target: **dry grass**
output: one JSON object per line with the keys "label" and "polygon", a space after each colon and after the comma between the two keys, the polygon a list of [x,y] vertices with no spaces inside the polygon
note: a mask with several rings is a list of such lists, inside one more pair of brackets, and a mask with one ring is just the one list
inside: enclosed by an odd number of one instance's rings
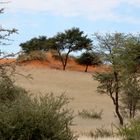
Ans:
{"label": "dry grass", "polygon": [[99,111],[94,110],[96,109],[87,110],[83,109],[82,111],[78,111],[80,112],[78,113],[80,117],[82,117],[84,119],[101,119],[102,118],[103,110]]}

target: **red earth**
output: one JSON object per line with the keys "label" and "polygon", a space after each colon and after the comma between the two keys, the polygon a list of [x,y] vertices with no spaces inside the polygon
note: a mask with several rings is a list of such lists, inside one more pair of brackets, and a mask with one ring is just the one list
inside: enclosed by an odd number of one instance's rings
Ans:
{"label": "red earth", "polygon": [[[18,62],[16,63],[26,67],[31,68],[45,68],[56,69],[60,69],[60,70],[62,69],[62,65],[60,61],[56,60],[52,57],[51,53],[48,53],[47,56],[47,60],[43,61],[35,60],[22,62]],[[77,64],[72,57],[68,59],[68,61],[67,65],[66,70],[75,71],[83,71],[85,70],[85,66]],[[101,65],[103,66],[89,66],[88,68],[88,72],[100,72],[109,71],[109,67],[105,65]],[[1,59],[0,62],[0,64],[8,63],[12,63],[16,62],[16,59]]]}

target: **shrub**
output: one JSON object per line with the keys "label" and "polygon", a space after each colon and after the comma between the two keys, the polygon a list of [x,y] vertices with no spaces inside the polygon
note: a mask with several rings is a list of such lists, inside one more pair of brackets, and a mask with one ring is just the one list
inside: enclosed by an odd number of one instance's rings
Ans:
{"label": "shrub", "polygon": [[96,139],[97,138],[101,138],[110,137],[114,137],[115,134],[114,134],[113,130],[111,130],[103,128],[96,128],[95,131],[91,131],[86,135],[88,136]]}
{"label": "shrub", "polygon": [[14,85],[12,80],[7,76],[5,74],[5,77],[0,79],[0,103],[14,102],[16,100],[24,96],[26,96],[27,92],[27,91],[24,90],[24,89]]}
{"label": "shrub", "polygon": [[138,120],[134,120],[136,121],[131,121],[130,124],[127,124],[120,128],[119,129],[119,133],[123,138],[123,140],[139,140],[140,138],[140,121]]}
{"label": "shrub", "polygon": [[47,60],[46,53],[42,51],[32,51],[32,52],[19,55],[20,56],[16,59],[20,62],[28,61],[37,60],[43,61]]}
{"label": "shrub", "polygon": [[78,113],[80,115],[78,116],[82,116],[80,117],[87,119],[85,118],[94,119],[101,119],[103,111],[102,109],[100,112],[96,112],[93,108],[93,110],[87,110],[83,109],[82,111]]}
{"label": "shrub", "polygon": [[99,54],[94,52],[85,52],[81,54],[81,56],[76,59],[76,61],[78,64],[86,66],[85,71],[86,73],[87,71],[89,66],[99,65],[102,64],[101,59]]}
{"label": "shrub", "polygon": [[68,103],[68,99],[63,95],[60,96],[56,98],[51,94],[52,95],[47,95],[44,97],[37,98],[31,99],[30,96],[26,95],[26,98],[21,98],[9,104],[4,104],[0,106],[0,139],[3,140],[74,140],[75,138],[69,127],[72,123],[73,118],[70,110],[67,109],[65,105]]}

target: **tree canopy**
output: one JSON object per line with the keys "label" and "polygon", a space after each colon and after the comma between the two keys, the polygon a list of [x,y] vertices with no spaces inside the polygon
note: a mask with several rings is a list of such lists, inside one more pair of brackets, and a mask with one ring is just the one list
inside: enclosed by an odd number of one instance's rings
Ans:
{"label": "tree canopy", "polygon": [[102,63],[100,57],[98,53],[91,51],[90,52],[88,51],[83,53],[82,53],[80,57],[78,57],[77,62],[82,65],[85,65],[86,66],[85,71],[86,73],[88,69],[88,66],[98,65]]}
{"label": "tree canopy", "polygon": [[[126,34],[120,33],[116,33],[112,34],[107,34],[103,35],[95,34],[96,38],[98,42],[98,45],[100,49],[100,53],[102,54],[104,61],[108,63],[110,67],[111,68],[109,72],[102,73],[98,73],[94,75],[95,79],[99,81],[98,91],[104,93],[108,94],[111,98],[115,107],[115,111],[119,119],[121,126],[124,123],[122,111],[122,105],[125,105],[125,109],[127,106],[127,111],[129,111],[129,115],[130,117],[135,116],[136,109],[138,101],[140,96],[139,91],[140,87],[138,86],[139,84],[138,76],[139,64],[139,55],[140,57],[139,48],[140,44],[139,39],[139,35]],[[131,92],[135,91],[137,95],[135,95]],[[125,101],[124,98],[130,100]]]}
{"label": "tree canopy", "polygon": [[39,50],[40,51],[47,51],[48,50],[47,45],[47,37],[45,36],[39,36],[38,38],[34,37],[36,38],[33,38],[30,40],[24,43],[21,43],[20,45],[22,49],[25,53],[29,53],[33,51]]}
{"label": "tree canopy", "polygon": [[[64,31],[66,32],[58,33],[57,35],[50,39],[52,43],[51,48],[52,49],[56,50],[61,60],[63,66],[63,70],[65,70],[67,63],[68,58],[70,53],[73,52],[80,51],[84,49],[89,50],[92,48],[92,40],[87,37],[88,36],[83,34],[85,33],[82,31],[81,32],[79,28],[74,28],[70,29]],[[64,53],[66,54],[64,58],[62,55]]]}

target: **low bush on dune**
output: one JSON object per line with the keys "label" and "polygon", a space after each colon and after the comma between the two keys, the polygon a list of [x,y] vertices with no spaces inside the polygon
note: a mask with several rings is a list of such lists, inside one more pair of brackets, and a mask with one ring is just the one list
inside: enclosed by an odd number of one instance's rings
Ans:
{"label": "low bush on dune", "polygon": [[81,117],[85,119],[101,119],[102,117],[103,110],[102,110],[98,112],[94,110],[96,109],[88,110],[83,109],[83,110],[78,112],[78,115]]}
{"label": "low bush on dune", "polygon": [[32,52],[22,54],[18,56],[17,60],[18,62],[22,62],[36,60],[44,61],[47,60],[47,57],[45,52],[36,50],[37,51],[30,51]]}
{"label": "low bush on dune", "polygon": [[62,57],[64,60],[66,58],[66,54],[64,52],[61,57],[60,57],[58,53],[53,52],[52,54],[52,58],[53,56],[54,60],[61,61]]}
{"label": "low bush on dune", "polygon": [[[61,61],[62,58],[64,59],[66,59],[66,53],[63,53],[62,56],[60,57],[59,54],[56,51],[51,51],[52,56],[54,58],[54,60]],[[69,57],[68,60],[74,60],[76,63],[77,57],[73,55],[69,55]],[[63,57],[61,58],[61,57]]]}
{"label": "low bush on dune", "polygon": [[5,82],[0,82],[0,140],[74,140],[76,139],[69,127],[72,125],[72,120],[73,118],[71,110],[67,109],[66,105],[67,105],[69,101],[68,98],[63,95],[62,95],[58,97],[54,97],[52,93],[43,97],[36,98],[30,97],[28,92],[23,89],[16,86],[8,81],[3,81]]}
{"label": "low bush on dune", "polygon": [[86,135],[89,137],[97,139],[100,138],[107,138],[114,137],[115,136],[115,132],[114,134],[113,130],[108,129],[104,128],[96,128],[95,131],[91,131]]}

